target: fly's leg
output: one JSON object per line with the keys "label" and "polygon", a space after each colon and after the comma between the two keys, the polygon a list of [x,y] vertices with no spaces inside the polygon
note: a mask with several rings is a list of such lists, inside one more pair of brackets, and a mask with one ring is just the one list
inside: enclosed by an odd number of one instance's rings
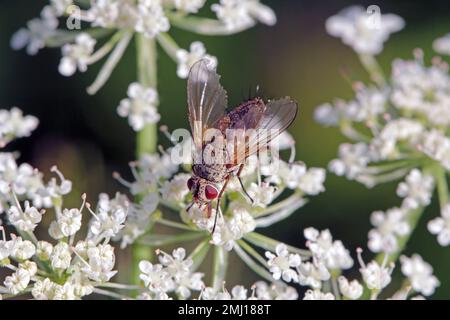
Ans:
{"label": "fly's leg", "polygon": [[211,234],[213,234],[215,230],[217,222],[218,215],[220,214],[220,201],[223,194],[226,189],[228,183],[230,179],[230,175],[228,175],[225,180],[224,184],[218,196],[217,200],[215,217],[214,221],[214,225]]}
{"label": "fly's leg", "polygon": [[244,167],[244,164],[241,164],[237,173],[236,176],[244,193],[248,198],[251,202],[253,205],[254,203],[254,199],[250,196],[246,190],[242,181],[240,177],[241,174]]}

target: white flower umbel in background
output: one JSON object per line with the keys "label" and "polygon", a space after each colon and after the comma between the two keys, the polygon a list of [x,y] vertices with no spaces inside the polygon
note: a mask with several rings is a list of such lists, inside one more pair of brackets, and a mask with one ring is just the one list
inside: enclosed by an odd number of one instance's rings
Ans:
{"label": "white flower umbel in background", "polygon": [[384,14],[377,11],[382,9],[376,6],[376,10],[372,11],[361,6],[351,6],[344,9],[336,15],[329,18],[326,22],[326,30],[332,36],[341,38],[342,42],[351,47],[358,55],[362,63],[367,69],[371,70],[372,80],[381,85],[384,81],[381,70],[374,56],[379,54],[383,49],[384,44],[389,38],[391,34],[400,31],[405,25],[404,20],[400,17],[394,14]]}
{"label": "white flower umbel in background", "polygon": [[21,110],[15,107],[10,110],[6,110],[4,109],[0,110],[0,147],[3,147],[7,144],[12,140],[16,138],[27,137],[35,130],[38,124],[38,119],[33,116],[24,116]]}
{"label": "white flower umbel in background", "polygon": [[89,60],[94,50],[96,40],[87,33],[82,33],[75,38],[75,44],[65,44],[62,48],[62,53],[63,57],[60,62],[59,71],[62,75],[66,76],[70,76],[74,74],[77,69],[81,72],[85,72],[89,64]]}
{"label": "white flower umbel in background", "polygon": [[428,222],[428,229],[431,234],[437,235],[437,239],[438,243],[442,246],[446,246],[450,245],[450,203],[446,203],[441,210],[441,215]]}
{"label": "white flower umbel in background", "polygon": [[378,17],[372,15],[377,15],[377,13],[371,13],[366,9],[361,6],[352,6],[342,10],[336,15],[329,18],[326,23],[327,32],[331,35],[341,38],[345,44],[350,46],[359,54],[365,54],[374,55],[378,54],[382,51],[384,42],[388,40],[390,34],[401,30],[404,26],[404,22],[402,18],[394,14],[382,14]]}
{"label": "white flower umbel in background", "polygon": [[437,53],[450,56],[450,34],[448,34],[444,36],[435,40],[433,43],[433,48]]}
{"label": "white flower umbel in background", "polygon": [[435,290],[440,284],[439,280],[433,275],[433,269],[431,265],[424,261],[420,255],[415,254],[409,258],[405,256],[400,256],[401,267],[402,273],[407,277],[414,292],[419,293],[425,296],[429,296],[433,294]]}
{"label": "white flower umbel in background", "polygon": [[[94,0],[87,4],[83,1],[52,0],[42,10],[41,17],[32,20],[23,28],[14,34],[11,40],[11,46],[18,50],[27,47],[28,54],[35,54],[44,47],[62,47],[62,58],[59,65],[60,74],[71,77],[76,71],[85,72],[89,66],[107,57],[105,62],[93,84],[88,89],[89,94],[95,94],[108,80],[135,35],[138,49],[138,80],[141,86],[157,93],[156,82],[156,41],[177,65],[177,75],[181,78],[186,78],[190,67],[197,61],[203,58],[210,59],[212,66],[217,66],[217,58],[208,54],[202,42],[194,41],[188,50],[180,48],[168,32],[172,26],[195,33],[211,35],[227,35],[237,33],[252,27],[258,22],[271,26],[277,21],[274,12],[258,0],[237,1],[233,0],[222,0],[218,3],[211,5],[211,10],[217,14],[217,20],[195,16],[207,1],[201,0],[188,1],[184,0],[140,0],[136,1],[124,0]],[[122,116],[129,116],[129,122],[135,131],[142,131],[145,126],[150,127],[158,113],[147,109],[136,111],[128,110],[124,105],[118,113]],[[74,19],[80,22],[78,30],[65,29]],[[103,45],[96,49],[97,40]],[[106,37],[110,37],[105,42],[101,39]],[[58,23],[64,19],[66,23]],[[158,103],[153,103],[155,109]]]}
{"label": "white flower umbel in background", "polygon": [[118,114],[122,117],[128,117],[128,121],[133,130],[138,131],[142,130],[147,124],[155,124],[160,120],[160,116],[157,111],[158,99],[158,92],[153,88],[149,87],[147,88],[136,82],[131,84],[128,89],[128,98],[121,101],[119,106],[117,109]]}
{"label": "white flower umbel in background", "polygon": [[[447,176],[450,169],[450,140],[448,127],[450,123],[450,78],[448,65],[439,57],[431,58],[431,64],[426,63],[422,49],[415,49],[411,60],[396,59],[392,62],[391,75],[386,77],[374,57],[381,52],[384,43],[392,32],[400,30],[404,24],[400,17],[381,14],[378,29],[364,28],[368,15],[362,8],[352,7],[327,21],[327,30],[331,35],[340,37],[355,50],[370,76],[370,83],[354,82],[352,86],[356,97],[348,102],[341,100],[319,106],[315,115],[317,121],[325,125],[338,127],[350,141],[339,146],[339,157],[330,162],[329,169],[336,174],[361,183],[369,188],[383,183],[405,179],[397,185],[396,194],[403,199],[400,207],[374,212],[370,218],[374,228],[369,233],[368,248],[378,254],[376,261],[395,262],[406,246],[424,211],[431,203],[433,194],[437,195],[441,210],[441,216],[430,221],[428,225],[429,231],[437,236],[439,244],[445,246],[450,244],[450,232],[447,205],[449,198]],[[445,54],[448,38],[437,39],[434,45],[435,49]]]}

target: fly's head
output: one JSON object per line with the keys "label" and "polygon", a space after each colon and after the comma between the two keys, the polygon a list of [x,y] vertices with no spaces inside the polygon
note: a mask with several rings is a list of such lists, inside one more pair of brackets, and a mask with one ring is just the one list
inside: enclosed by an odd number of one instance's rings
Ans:
{"label": "fly's head", "polygon": [[193,196],[193,202],[200,204],[206,204],[218,198],[219,192],[216,186],[207,180],[194,175],[187,181],[187,186],[191,192]]}

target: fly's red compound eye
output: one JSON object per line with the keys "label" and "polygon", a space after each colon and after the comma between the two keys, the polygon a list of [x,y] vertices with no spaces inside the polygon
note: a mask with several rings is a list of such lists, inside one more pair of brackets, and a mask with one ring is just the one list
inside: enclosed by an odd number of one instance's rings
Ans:
{"label": "fly's red compound eye", "polygon": [[189,178],[187,182],[187,186],[189,190],[191,190],[193,186],[194,183],[192,178]]}
{"label": "fly's red compound eye", "polygon": [[205,188],[205,193],[206,197],[208,200],[212,200],[218,197],[218,192],[216,188],[212,186],[208,185]]}

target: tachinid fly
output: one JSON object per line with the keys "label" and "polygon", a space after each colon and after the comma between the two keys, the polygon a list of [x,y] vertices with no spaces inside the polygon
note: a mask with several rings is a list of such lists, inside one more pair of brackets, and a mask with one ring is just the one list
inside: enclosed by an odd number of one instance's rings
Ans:
{"label": "tachinid fly", "polygon": [[216,213],[212,233],[214,232],[220,207],[220,200],[232,176],[238,179],[245,194],[251,199],[245,189],[240,177],[243,168],[247,158],[252,155],[256,155],[269,149],[270,142],[290,126],[294,120],[298,111],[298,104],[288,97],[269,101],[265,103],[261,98],[257,97],[242,103],[230,111],[227,111],[227,95],[219,81],[220,77],[214,70],[209,68],[207,60],[200,60],[193,65],[189,74],[187,86],[187,91],[189,118],[194,145],[193,160],[194,158],[193,173],[187,184],[193,196],[193,202],[189,205],[188,210],[195,204],[201,208],[210,219],[213,201],[216,201]]}

